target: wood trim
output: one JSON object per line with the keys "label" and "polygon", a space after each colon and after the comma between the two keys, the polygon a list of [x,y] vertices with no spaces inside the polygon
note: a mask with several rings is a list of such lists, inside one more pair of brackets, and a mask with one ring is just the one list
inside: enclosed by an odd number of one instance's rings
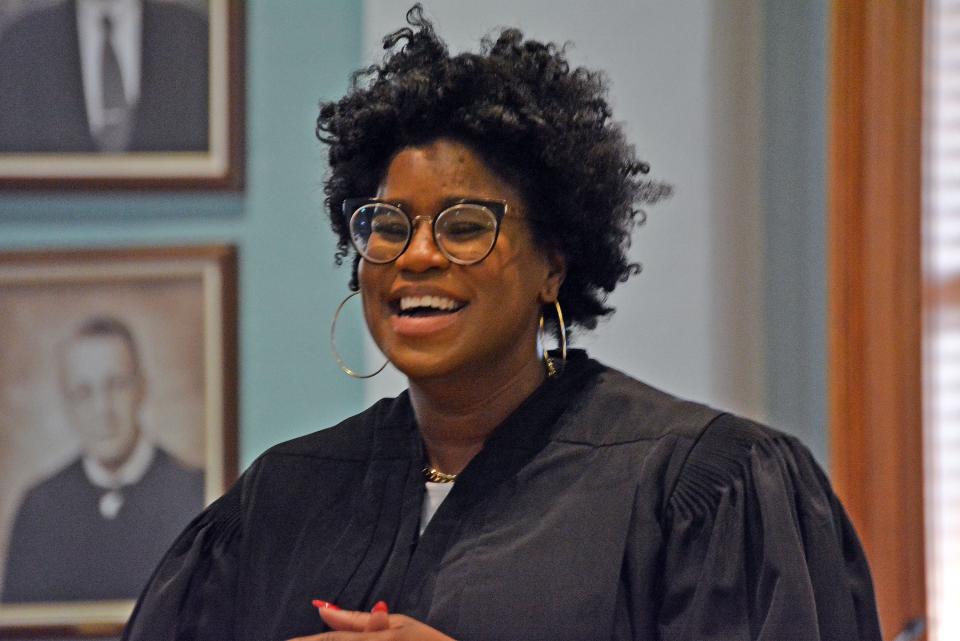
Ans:
{"label": "wood trim", "polygon": [[868,0],[837,0],[832,5],[830,69],[829,210],[829,409],[832,477],[864,543],[871,564],[885,638],[893,638],[909,620],[926,615],[926,597],[923,517],[921,240],[922,76],[923,1],[875,2]]}

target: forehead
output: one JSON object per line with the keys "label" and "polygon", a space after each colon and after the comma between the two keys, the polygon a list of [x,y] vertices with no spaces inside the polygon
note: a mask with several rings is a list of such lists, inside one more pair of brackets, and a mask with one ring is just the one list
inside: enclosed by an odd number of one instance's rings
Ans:
{"label": "forehead", "polygon": [[506,200],[515,206],[519,205],[519,194],[511,184],[494,172],[478,153],[465,144],[449,139],[440,139],[424,145],[403,148],[391,159],[377,195],[415,203],[435,202],[456,197],[479,197],[495,200]]}
{"label": "forehead", "polygon": [[65,362],[68,372],[74,375],[85,373],[92,374],[109,370],[131,370],[134,366],[133,357],[125,339],[118,336],[109,335],[90,337],[83,336],[73,338],[67,345],[65,351]]}

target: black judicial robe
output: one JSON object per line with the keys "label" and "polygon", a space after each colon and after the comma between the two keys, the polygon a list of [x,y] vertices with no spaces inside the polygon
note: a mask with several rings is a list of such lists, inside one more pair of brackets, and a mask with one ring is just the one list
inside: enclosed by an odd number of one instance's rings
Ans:
{"label": "black judicial robe", "polygon": [[392,612],[408,614],[461,641],[595,641],[599,640],[726,641],[872,641],[881,639],[868,567],[855,533],[821,470],[797,440],[750,421],[672,397],[577,354],[572,356],[563,375],[547,381],[501,425],[461,475],[421,537],[417,537],[423,492],[423,452],[407,393],[382,401],[335,427],[274,447],[258,459],[230,491],[195,520],[173,545],[143,593],[123,637],[130,641],[273,640],[321,632],[324,627],[310,601],[316,597],[349,609],[368,609],[379,599],[387,600]]}

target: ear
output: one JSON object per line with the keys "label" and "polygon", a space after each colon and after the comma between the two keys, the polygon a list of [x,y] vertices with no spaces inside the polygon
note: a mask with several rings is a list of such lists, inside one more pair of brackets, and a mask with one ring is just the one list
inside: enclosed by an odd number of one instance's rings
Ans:
{"label": "ear", "polygon": [[546,262],[548,270],[539,294],[540,302],[544,304],[551,304],[558,300],[559,291],[565,278],[567,266],[565,257],[559,250],[552,249],[547,251]]}

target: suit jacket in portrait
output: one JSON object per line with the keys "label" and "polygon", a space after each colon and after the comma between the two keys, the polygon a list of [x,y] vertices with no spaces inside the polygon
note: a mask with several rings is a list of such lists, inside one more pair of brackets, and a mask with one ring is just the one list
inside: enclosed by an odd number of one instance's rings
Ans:
{"label": "suit jacket in portrait", "polygon": [[[88,126],[82,78],[75,1],[70,1],[29,13],[5,31],[0,42],[0,153],[23,152],[93,152],[98,150]],[[209,38],[208,23],[203,15],[181,6],[147,1],[143,3],[141,78],[141,90],[128,151],[204,151],[208,149]]]}
{"label": "suit jacket in portrait", "polygon": [[203,475],[201,471],[185,468],[163,450],[157,449],[145,475],[136,483],[123,488],[124,503],[115,518],[107,519],[99,512],[99,501],[105,490],[90,483],[79,458],[53,476],[29,490],[18,512],[10,541],[1,602],[12,603],[136,598],[149,577],[152,569],[179,532],[203,507]]}

